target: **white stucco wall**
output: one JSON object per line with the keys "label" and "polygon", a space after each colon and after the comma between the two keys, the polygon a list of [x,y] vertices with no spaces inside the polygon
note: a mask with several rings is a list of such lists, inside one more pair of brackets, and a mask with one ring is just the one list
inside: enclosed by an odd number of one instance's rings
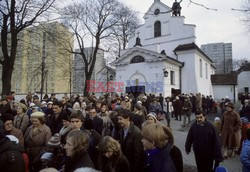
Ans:
{"label": "white stucco wall", "polygon": [[[227,96],[229,97],[231,101],[234,101],[234,86],[232,85],[213,85],[213,87],[214,99],[218,101],[218,100],[222,100],[221,99],[226,97]],[[237,102],[238,98],[237,87],[235,87],[235,99]]]}
{"label": "white stucco wall", "polygon": [[[139,80],[139,84],[137,85],[144,86],[145,86],[145,92],[147,93],[151,93],[159,95],[159,93],[162,93],[164,97],[172,95],[171,94],[171,90],[172,88],[179,89],[180,87],[179,71],[179,67],[163,61],[160,61],[156,62],[147,62],[137,63],[119,66],[116,66],[116,82],[122,82],[124,85],[123,90],[123,94],[126,90],[125,91],[126,86],[136,86],[135,81],[137,79]],[[173,85],[170,84],[170,71],[174,71],[175,73],[175,84]],[[164,68],[168,71],[169,75],[167,75],[169,76],[164,78],[163,74],[163,70]],[[142,85],[140,82],[143,82]]]}
{"label": "white stucco wall", "polygon": [[250,71],[244,71],[242,72],[238,75],[238,92],[244,92],[244,90],[245,92],[244,87],[248,87],[250,92]]}
{"label": "white stucco wall", "polygon": [[[135,33],[141,32],[139,36],[141,40],[141,44],[146,48],[153,51],[158,51],[157,44],[161,45],[160,46],[160,52],[165,49],[166,54],[171,57],[176,58],[175,54],[173,53],[173,49],[175,49],[178,45],[183,44],[192,43],[190,42],[195,42],[195,25],[190,25],[184,24],[184,19],[186,19],[182,16],[171,16],[171,13],[164,13],[166,14],[154,15],[146,15],[144,16],[145,22],[142,26],[136,29]],[[162,6],[162,3],[155,2],[148,11],[151,14],[153,14],[156,8],[160,9],[161,12],[165,12],[170,10],[170,8],[165,6]],[[161,22],[161,36],[155,38],[154,35],[154,24],[157,20]],[[130,49],[134,46],[136,37],[137,37],[137,33],[129,40],[128,44]]]}
{"label": "white stucco wall", "polygon": [[[177,52],[178,58],[179,61],[184,62],[184,66],[182,69],[182,83],[181,87],[183,93],[200,93],[206,95],[213,95],[211,80],[210,76],[212,72],[212,70],[210,66],[211,62],[207,60],[204,56],[197,51],[195,50],[187,50],[189,51],[185,51]],[[200,58],[202,61],[202,78],[200,75]],[[207,65],[207,76],[206,73],[206,63]]]}

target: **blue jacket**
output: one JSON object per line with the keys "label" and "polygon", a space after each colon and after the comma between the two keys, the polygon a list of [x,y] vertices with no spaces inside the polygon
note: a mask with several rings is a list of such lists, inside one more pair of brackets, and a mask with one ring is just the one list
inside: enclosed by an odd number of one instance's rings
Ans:
{"label": "blue jacket", "polygon": [[240,155],[240,159],[243,165],[243,167],[242,172],[250,172],[250,140],[245,140],[243,143],[242,150]]}
{"label": "blue jacket", "polygon": [[169,145],[168,143],[162,150],[156,149],[150,152],[151,153],[147,152],[148,153],[147,155],[145,164],[144,169],[145,172],[177,172],[176,168],[174,164],[170,155],[171,147],[170,143]]}

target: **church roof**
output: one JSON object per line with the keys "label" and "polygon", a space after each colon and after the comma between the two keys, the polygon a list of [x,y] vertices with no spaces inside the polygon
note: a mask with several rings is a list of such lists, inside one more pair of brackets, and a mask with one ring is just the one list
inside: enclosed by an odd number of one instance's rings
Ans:
{"label": "church roof", "polygon": [[193,50],[193,49],[198,51],[199,52],[205,57],[212,63],[214,62],[199,48],[193,41],[192,43],[186,44],[182,44],[178,46],[174,49],[175,52],[180,51],[182,51]]}
{"label": "church roof", "polygon": [[[183,64],[183,63],[173,58],[166,55],[167,54],[158,53],[154,51],[148,50],[141,47],[136,46],[136,47],[131,48],[126,51],[126,53],[125,53],[119,58],[112,62],[112,65],[118,65],[118,63],[122,62],[123,58],[124,59],[135,52],[138,52],[142,54],[146,54],[150,55],[155,58],[150,59],[146,59],[145,62],[149,62],[160,61],[164,60],[172,62],[180,66],[184,65]],[[124,65],[126,65],[125,63]]]}
{"label": "church roof", "polygon": [[237,85],[237,74],[234,72],[232,72],[228,74],[219,74],[211,75],[211,79],[212,85]]}

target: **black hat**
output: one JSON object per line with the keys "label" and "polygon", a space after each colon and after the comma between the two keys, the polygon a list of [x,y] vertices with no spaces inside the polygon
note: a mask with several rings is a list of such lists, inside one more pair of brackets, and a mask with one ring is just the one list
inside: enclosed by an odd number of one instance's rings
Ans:
{"label": "black hat", "polygon": [[2,117],[2,119],[3,123],[4,123],[9,120],[13,121],[14,119],[13,115],[9,114],[4,114]]}

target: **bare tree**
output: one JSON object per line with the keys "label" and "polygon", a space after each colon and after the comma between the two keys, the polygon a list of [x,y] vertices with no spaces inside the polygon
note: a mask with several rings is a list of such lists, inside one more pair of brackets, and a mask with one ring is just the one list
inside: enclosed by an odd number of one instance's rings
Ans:
{"label": "bare tree", "polygon": [[250,0],[245,0],[244,2],[242,11],[244,14],[243,22],[246,26],[249,31],[250,29]]}
{"label": "bare tree", "polygon": [[244,58],[240,59],[234,59],[233,62],[233,69],[234,71],[237,70],[242,67],[246,64],[249,63],[249,60],[245,59],[247,58]]}
{"label": "bare tree", "polygon": [[18,44],[18,35],[21,31],[30,26],[43,14],[52,7],[56,0],[17,0],[19,1],[13,0],[2,0],[0,8],[0,17],[1,39],[2,57],[0,63],[2,66],[2,95],[10,94],[11,88],[11,80],[15,59],[16,61],[16,56]]}
{"label": "bare tree", "polygon": [[[113,27],[118,24],[121,11],[119,9],[121,3],[117,0],[78,0],[63,9],[64,24],[71,28],[72,32],[74,33],[79,51],[75,51],[74,49],[68,50],[72,53],[80,55],[83,59],[84,63],[85,77],[84,96],[88,96],[87,83],[91,78],[96,61],[97,56],[98,52],[101,46],[105,47],[103,44],[105,40],[113,35]],[[93,47],[88,56],[87,51],[85,51],[85,47]]]}
{"label": "bare tree", "polygon": [[119,15],[120,20],[119,21],[115,27],[113,27],[114,34],[118,45],[118,56],[119,58],[122,49],[124,50],[126,47],[128,42],[129,36],[131,36],[134,32],[137,27],[139,27],[141,22],[140,21],[138,16],[138,12],[132,10],[126,6],[124,5],[123,4],[120,8],[120,17]]}

